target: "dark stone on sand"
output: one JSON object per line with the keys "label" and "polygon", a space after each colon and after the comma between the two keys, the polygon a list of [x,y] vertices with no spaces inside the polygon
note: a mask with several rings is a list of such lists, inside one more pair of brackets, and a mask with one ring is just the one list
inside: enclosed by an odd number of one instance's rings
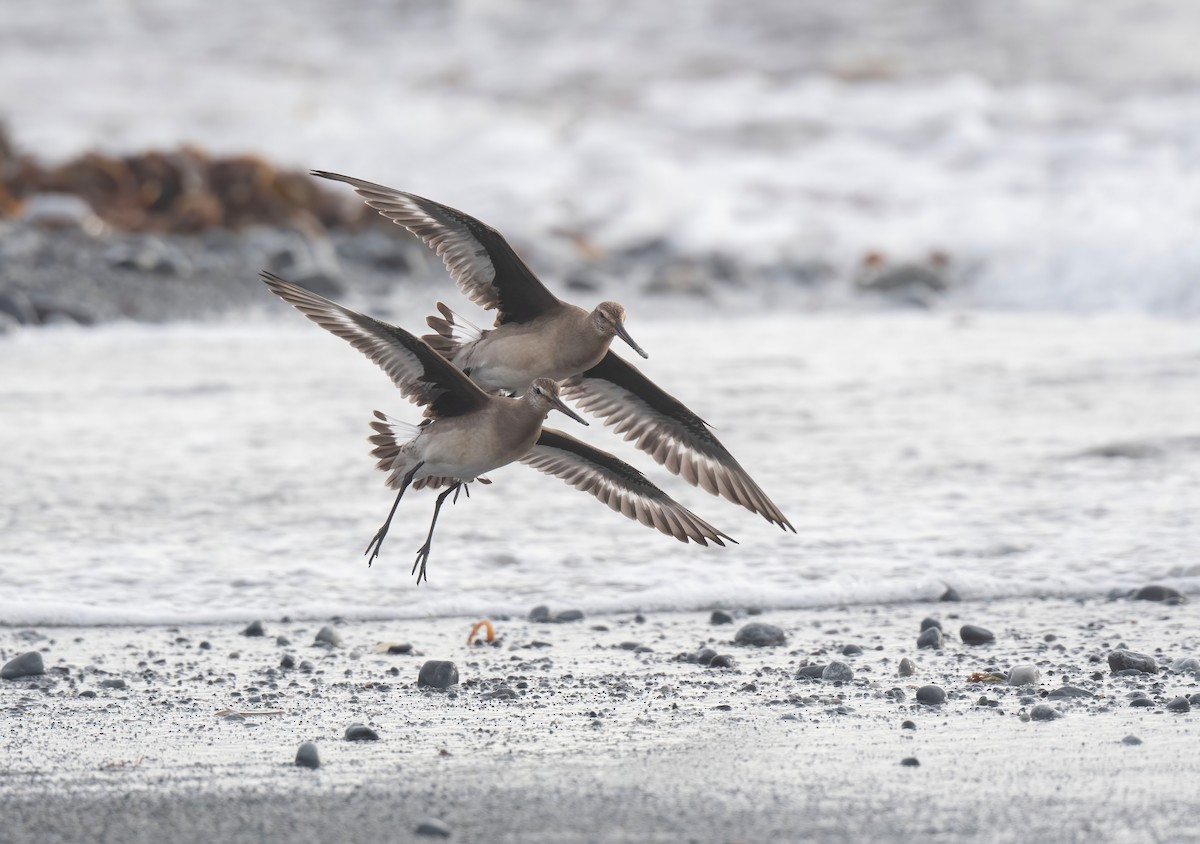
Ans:
{"label": "dark stone on sand", "polygon": [[640,647],[640,643],[632,641],[624,641],[619,644],[618,648],[625,650],[635,650]]}
{"label": "dark stone on sand", "polygon": [[704,647],[695,652],[695,661],[702,665],[707,665],[718,655],[716,651],[710,648]]}
{"label": "dark stone on sand", "polygon": [[942,631],[936,627],[930,627],[925,630],[918,636],[916,644],[919,650],[926,648],[939,650],[943,648],[944,642]]}
{"label": "dark stone on sand", "polygon": [[848,644],[843,647],[841,652],[843,656],[858,656],[863,654],[863,650],[862,647],[856,644]]}
{"label": "dark stone on sand", "polygon": [[514,699],[518,697],[518,693],[509,687],[503,685],[495,689],[482,695],[483,699],[496,699],[503,700]]}
{"label": "dark stone on sand", "polygon": [[1007,676],[1007,684],[1014,686],[1020,686],[1033,684],[1038,682],[1040,678],[1040,671],[1035,665],[1029,664],[1019,664],[1011,667]]}
{"label": "dark stone on sand", "polygon": [[281,658],[280,665],[281,668],[289,670],[295,668],[296,664],[294,657],[290,655],[286,654]]}
{"label": "dark stone on sand", "polygon": [[1190,712],[1191,706],[1188,698],[1182,696],[1178,696],[1166,704],[1166,709],[1171,712],[1182,713]]}
{"label": "dark stone on sand", "polygon": [[275,638],[275,644],[279,647],[288,647],[291,643],[289,639],[286,636],[280,635]]}
{"label": "dark stone on sand", "polygon": [[918,759],[914,757],[909,757],[902,759],[900,764],[905,767],[919,767],[920,764]]}
{"label": "dark stone on sand", "polygon": [[127,685],[124,679],[118,678],[110,678],[101,681],[99,685],[103,688],[110,689],[125,689]]}
{"label": "dark stone on sand", "polygon": [[314,639],[314,645],[329,647],[339,647],[343,644],[340,635],[329,625],[321,627]]}
{"label": "dark stone on sand", "polygon": [[942,688],[936,685],[925,685],[918,689],[915,695],[917,702],[928,705],[939,705],[945,702],[946,698],[946,693]]}
{"label": "dark stone on sand", "polygon": [[299,665],[299,670],[303,672],[310,673],[314,671],[315,667],[313,663],[309,660],[302,660]]}
{"label": "dark stone on sand", "polygon": [[853,680],[854,674],[853,670],[847,664],[837,661],[833,661],[826,666],[821,675],[822,680],[828,682],[848,682]]}
{"label": "dark stone on sand", "polygon": [[574,609],[557,612],[552,619],[556,623],[566,623],[578,621],[584,619],[584,613],[580,610]]}
{"label": "dark stone on sand", "polygon": [[907,696],[904,690],[899,687],[893,687],[882,693],[885,698],[899,702],[905,700]]}
{"label": "dark stone on sand", "polygon": [[424,686],[439,689],[446,689],[460,681],[456,665],[452,661],[430,660],[424,663],[419,671],[418,686]]}
{"label": "dark stone on sand", "polygon": [[920,631],[923,632],[930,628],[936,628],[942,631],[942,625],[940,621],[931,617],[925,617],[920,624]]}
{"label": "dark stone on sand", "polygon": [[1155,584],[1150,584],[1139,589],[1133,594],[1133,599],[1159,602],[1164,601],[1172,601],[1178,603],[1186,601],[1185,596],[1177,590],[1173,588]]}
{"label": "dark stone on sand", "polygon": [[389,645],[387,652],[390,655],[399,655],[408,654],[413,650],[413,646],[409,643],[399,643]]}
{"label": "dark stone on sand", "polygon": [[732,624],[734,621],[733,617],[728,613],[721,610],[714,610],[710,617],[710,624],[717,625]]}
{"label": "dark stone on sand", "polygon": [[415,829],[417,835],[436,837],[450,837],[451,833],[451,828],[444,822],[439,819],[434,818],[430,818],[421,822]]}
{"label": "dark stone on sand", "polygon": [[1030,720],[1037,721],[1051,721],[1062,717],[1062,713],[1054,707],[1047,704],[1037,704],[1032,707],[1029,712]]}
{"label": "dark stone on sand", "polygon": [[904,720],[901,725],[901,729],[915,731],[917,728],[915,722],[908,720]]}
{"label": "dark stone on sand", "polygon": [[782,629],[776,626],[760,622],[751,622],[740,628],[735,635],[735,643],[742,646],[763,647],[782,645],[786,643],[787,639],[786,635]]}
{"label": "dark stone on sand", "polygon": [[958,602],[962,600],[959,594],[953,587],[947,586],[946,589],[940,597],[938,601],[945,602]]}
{"label": "dark stone on sand", "polygon": [[316,745],[311,742],[304,742],[299,746],[294,762],[296,766],[312,769],[316,769],[320,767],[320,761],[318,751]]}
{"label": "dark stone on sand", "polygon": [[960,629],[960,638],[964,644],[973,645],[980,645],[994,642],[995,638],[994,634],[990,631],[984,628],[974,625],[963,625]]}
{"label": "dark stone on sand", "polygon": [[24,677],[41,675],[45,673],[43,658],[40,652],[32,651],[16,657],[4,664],[0,671],[0,678],[7,680],[18,679]]}
{"label": "dark stone on sand", "polygon": [[528,615],[528,620],[537,623],[548,622],[550,619],[550,611],[548,607],[544,605],[538,605],[531,610]]}
{"label": "dark stone on sand", "polygon": [[1051,699],[1086,698],[1091,698],[1095,697],[1094,693],[1077,687],[1069,686],[1063,686],[1050,692],[1047,696]]}
{"label": "dark stone on sand", "polygon": [[734,663],[733,658],[728,655],[719,654],[711,659],[707,666],[711,668],[730,668],[734,667]]}
{"label": "dark stone on sand", "polygon": [[198,648],[202,650],[210,650],[212,646],[210,642],[205,640],[198,643]]}
{"label": "dark stone on sand", "polygon": [[367,726],[362,724],[353,724],[345,731],[345,740],[354,742],[357,741],[374,741],[379,740],[379,736],[374,730]]}
{"label": "dark stone on sand", "polygon": [[86,690],[79,693],[79,697],[83,698],[92,699],[98,696],[94,690]]}
{"label": "dark stone on sand", "polygon": [[1155,704],[1153,700],[1147,697],[1140,697],[1133,699],[1130,703],[1130,707],[1139,707],[1143,708],[1148,707],[1153,707]]}
{"label": "dark stone on sand", "polygon": [[241,635],[249,637],[260,637],[265,636],[265,628],[261,620],[255,620],[241,631]]}
{"label": "dark stone on sand", "polygon": [[1133,735],[1126,735],[1121,741],[1122,744],[1133,746],[1141,745],[1143,743],[1141,739]]}
{"label": "dark stone on sand", "polygon": [[1107,658],[1110,669],[1114,674],[1126,670],[1134,670],[1146,673],[1158,673],[1158,666],[1156,660],[1151,656],[1124,649],[1118,649],[1111,652]]}
{"label": "dark stone on sand", "polygon": [[826,664],[814,664],[800,667],[796,675],[796,679],[821,679],[827,666]]}
{"label": "dark stone on sand", "polygon": [[905,657],[900,660],[898,667],[898,675],[902,677],[909,677],[915,675],[915,665],[910,658]]}

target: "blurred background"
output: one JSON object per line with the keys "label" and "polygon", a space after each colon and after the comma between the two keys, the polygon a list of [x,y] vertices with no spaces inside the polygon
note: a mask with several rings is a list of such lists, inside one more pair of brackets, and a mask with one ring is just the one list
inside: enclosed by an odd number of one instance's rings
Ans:
{"label": "blurred background", "polygon": [[[791,605],[936,596],[953,584],[966,594],[1094,594],[1156,578],[1188,587],[1200,574],[1191,551],[1200,472],[1200,237],[1200,5],[1182,0],[724,2],[312,0],[99,0],[5,6],[0,29],[0,343],[1,583],[0,620],[175,620],[270,612],[367,614],[517,611],[533,600],[574,600],[595,609],[705,606],[732,600]],[[438,297],[465,307],[437,260],[402,231],[363,211],[351,193],[306,177],[307,168],[334,170],[418,193],[465,210],[502,231],[555,292],[582,305],[617,297],[631,310],[630,331],[653,355],[644,369],[720,429],[722,438],[798,526],[800,537],[781,537],[732,508],[656,473],[653,479],[743,544],[717,560],[677,547],[547,479],[514,467],[508,497],[484,494],[453,512],[421,593],[408,582],[404,533],[393,531],[393,561],[369,573],[348,545],[367,542],[389,501],[361,443],[370,409],[404,410],[382,376],[263,292],[255,277],[263,266],[415,330]],[[649,471],[641,454],[592,429],[594,441]],[[497,537],[488,520],[519,525],[525,517],[542,531],[536,543],[518,527]],[[423,499],[412,505],[414,540],[429,515]],[[537,517],[564,511],[569,530]]]}

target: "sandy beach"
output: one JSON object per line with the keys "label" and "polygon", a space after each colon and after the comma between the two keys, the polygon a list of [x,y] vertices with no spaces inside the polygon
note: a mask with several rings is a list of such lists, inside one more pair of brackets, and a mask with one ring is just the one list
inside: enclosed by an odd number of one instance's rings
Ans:
{"label": "sandy beach", "polygon": [[[734,615],[732,624],[713,625],[707,612],[596,616],[564,624],[496,619],[497,643],[466,645],[473,619],[333,623],[340,646],[313,644],[323,623],[265,619],[263,636],[245,636],[244,626],[0,629],[0,651],[6,661],[29,650],[42,653],[46,673],[0,684],[4,842],[295,841],[429,840],[416,829],[434,820],[462,841],[1183,841],[1200,834],[1194,778],[1200,772],[1193,719],[1177,700],[1200,692],[1194,657],[1200,647],[1195,605],[1121,600],[1020,600],[981,603],[920,603]],[[460,681],[445,691],[417,687],[418,672],[427,660],[454,661]],[[1160,672],[1114,675],[1106,659],[1118,647],[1151,655]],[[735,644],[737,632],[752,622],[779,627],[787,642],[762,648]],[[837,661],[850,667],[849,682],[796,678],[801,666]],[[924,618],[939,619],[946,634],[941,650],[916,647]],[[1005,677],[1021,664],[1036,667],[1035,682],[1019,686],[971,677],[977,672]],[[992,631],[994,643],[971,647],[959,639],[967,622]],[[691,660],[702,646],[732,659],[732,668],[711,668]],[[316,771],[294,764],[298,747],[313,741],[321,763]],[[946,693],[942,704],[918,703],[917,690],[933,684]],[[347,741],[346,730],[357,723],[371,728],[378,740]],[[1094,697],[1061,697],[1063,687],[1082,689]],[[915,664],[912,677],[898,676],[905,656]],[[388,645],[411,644],[409,653],[386,653]]]}

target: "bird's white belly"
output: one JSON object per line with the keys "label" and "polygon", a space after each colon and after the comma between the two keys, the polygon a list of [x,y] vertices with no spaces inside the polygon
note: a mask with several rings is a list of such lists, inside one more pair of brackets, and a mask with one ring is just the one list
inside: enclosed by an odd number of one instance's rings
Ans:
{"label": "bird's white belly", "polygon": [[416,477],[450,477],[462,480],[470,480],[510,462],[513,458],[507,454],[500,454],[495,450],[482,447],[478,439],[455,435],[451,438],[426,437],[424,442],[418,442],[415,451],[418,457],[424,464]]}

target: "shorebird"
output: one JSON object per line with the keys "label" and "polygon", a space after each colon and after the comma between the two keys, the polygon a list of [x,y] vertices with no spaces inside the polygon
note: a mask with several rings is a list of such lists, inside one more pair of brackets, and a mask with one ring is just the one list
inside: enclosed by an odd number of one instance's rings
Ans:
{"label": "shorebird", "polygon": [[437,519],[444,501],[476,480],[491,483],[482,474],[518,460],[592,494],[616,511],[682,541],[721,545],[733,540],[678,504],[626,462],[542,424],[551,410],[557,410],[586,425],[560,398],[558,384],[550,379],[536,378],[520,399],[486,392],[422,340],[404,330],[348,309],[266,271],[260,275],[270,290],[321,327],[342,338],[382,368],[405,397],[424,408],[424,421],[415,426],[393,420],[376,410],[370,439],[379,468],[388,472],[387,486],[399,490],[390,512],[363,554],[370,554],[369,565],[378,556],[403,494],[411,487],[447,487],[437,498],[429,531],[412,567],[418,583],[427,578],[426,569]]}
{"label": "shorebird", "polygon": [[440,316],[430,316],[427,323],[438,333],[422,338],[484,388],[522,394],[536,378],[547,377],[562,383],[562,394],[576,402],[582,410],[596,415],[673,474],[764,517],[781,528],[795,532],[795,528],[716,437],[707,422],[609,349],[613,336],[619,336],[644,357],[649,357],[624,330],[624,309],[616,302],[603,302],[590,313],[555,297],[526,265],[498,231],[463,212],[419,196],[344,175],[313,170],[315,176],[346,183],[384,217],[409,230],[440,256],[459,289],[479,307],[496,311],[495,328],[480,331],[439,301]]}

